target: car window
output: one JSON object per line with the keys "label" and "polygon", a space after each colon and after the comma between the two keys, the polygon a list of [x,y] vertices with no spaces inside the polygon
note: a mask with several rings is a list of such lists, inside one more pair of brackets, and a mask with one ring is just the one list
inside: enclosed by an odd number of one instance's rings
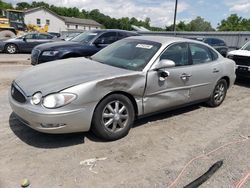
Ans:
{"label": "car window", "polygon": [[215,51],[209,48],[210,53],[212,57],[212,60],[214,60],[218,59],[219,56],[218,55]]}
{"label": "car window", "polygon": [[191,57],[192,57],[193,64],[200,64],[209,62],[213,60],[212,55],[208,48],[208,47],[198,44],[191,44],[193,43],[189,44],[190,49],[191,53]]}
{"label": "car window", "polygon": [[99,35],[100,31],[96,31],[94,30],[92,31],[88,31],[78,34],[74,36],[66,36],[69,37],[74,37],[69,41],[78,42],[82,42],[87,43],[89,42]]}
{"label": "car window", "polygon": [[119,32],[117,33],[118,35],[117,36],[118,40],[128,37],[127,33],[123,32]]}
{"label": "car window", "polygon": [[117,33],[118,35],[117,36],[118,40],[128,37],[132,36],[136,36],[137,35],[133,33],[123,32],[119,32]]}
{"label": "car window", "polygon": [[175,44],[167,48],[165,52],[160,56],[160,59],[166,59],[174,61],[176,66],[181,66],[188,65],[190,64],[189,59],[189,53],[188,44],[186,43],[178,43],[180,44]]}
{"label": "car window", "polygon": [[113,66],[130,70],[140,71],[144,68],[153,56],[159,49],[161,46],[161,44],[156,42],[149,41],[143,40],[137,40],[125,39],[114,43],[108,46],[91,57],[92,59],[101,63],[106,64]]}
{"label": "car window", "polygon": [[100,36],[99,38],[98,36],[97,42],[101,44],[110,44],[116,41],[117,41],[117,33],[115,32],[107,32],[109,33],[105,33]]}
{"label": "car window", "polygon": [[54,36],[43,34],[39,34],[39,38],[37,39],[52,39],[53,37]]}
{"label": "car window", "polygon": [[250,51],[250,42],[246,43],[242,48],[242,50],[246,50]]}
{"label": "car window", "polygon": [[25,38],[28,39],[37,39],[37,34],[29,34],[25,35]]}
{"label": "car window", "polygon": [[212,39],[212,44],[216,46],[225,46],[225,45],[224,41],[217,39]]}

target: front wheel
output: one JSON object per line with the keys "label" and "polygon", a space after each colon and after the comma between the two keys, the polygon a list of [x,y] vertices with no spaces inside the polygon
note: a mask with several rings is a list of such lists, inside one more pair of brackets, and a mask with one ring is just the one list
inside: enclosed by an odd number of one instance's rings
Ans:
{"label": "front wheel", "polygon": [[226,96],[227,90],[227,84],[226,80],[222,79],[218,81],[212,94],[208,102],[207,102],[209,106],[213,107],[217,107],[217,106],[221,105],[224,100]]}
{"label": "front wheel", "polygon": [[18,50],[16,45],[14,44],[7,44],[5,49],[7,53],[12,54],[13,54],[17,53],[17,49]]}
{"label": "front wheel", "polygon": [[134,110],[133,105],[129,98],[123,95],[117,94],[113,94],[108,96],[101,101],[96,108],[94,112],[92,123],[92,132],[98,136],[99,137],[106,140],[116,140],[121,138],[127,135],[133,123],[135,114]]}

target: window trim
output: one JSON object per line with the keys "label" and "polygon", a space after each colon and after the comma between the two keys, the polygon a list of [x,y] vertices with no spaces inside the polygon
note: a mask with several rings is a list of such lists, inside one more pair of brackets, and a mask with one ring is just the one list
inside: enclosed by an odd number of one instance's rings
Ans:
{"label": "window trim", "polygon": [[48,19],[46,19],[46,25],[50,26],[48,25],[50,25],[50,20]]}
{"label": "window trim", "polygon": [[[36,18],[36,23],[39,27],[41,24],[41,19],[40,18]],[[39,20],[39,24],[38,22]]]}

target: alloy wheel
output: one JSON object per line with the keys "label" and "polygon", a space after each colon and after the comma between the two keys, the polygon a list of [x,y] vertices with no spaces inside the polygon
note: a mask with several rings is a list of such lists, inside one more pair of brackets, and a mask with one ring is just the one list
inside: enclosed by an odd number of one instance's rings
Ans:
{"label": "alloy wheel", "polygon": [[113,132],[113,133],[118,132],[122,130],[127,126],[129,117],[128,110],[126,106],[120,101],[116,100],[109,103],[105,106],[102,115],[102,122],[105,127],[108,131]]}

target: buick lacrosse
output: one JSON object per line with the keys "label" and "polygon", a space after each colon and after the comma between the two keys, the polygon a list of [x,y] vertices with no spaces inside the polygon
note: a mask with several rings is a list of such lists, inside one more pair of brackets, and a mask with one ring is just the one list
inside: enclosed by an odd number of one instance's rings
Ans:
{"label": "buick lacrosse", "polygon": [[235,65],[234,61],[223,57],[211,47],[198,41],[180,38],[155,36],[135,36],[118,41],[105,48],[90,58],[75,58],[56,61],[30,68],[15,79],[12,84],[9,94],[9,101],[15,115],[26,125],[40,132],[53,133],[60,133],[83,132],[91,130],[98,136],[107,140],[115,140],[123,137],[128,134],[135,118],[140,116],[204,101],[212,107],[219,106],[223,101],[229,87],[235,82]]}

